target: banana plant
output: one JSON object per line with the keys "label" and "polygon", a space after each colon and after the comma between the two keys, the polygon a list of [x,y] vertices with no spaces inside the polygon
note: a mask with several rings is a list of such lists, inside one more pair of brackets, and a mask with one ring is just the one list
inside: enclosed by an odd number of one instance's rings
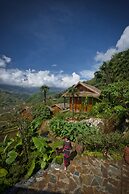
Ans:
{"label": "banana plant", "polygon": [[51,154],[55,151],[49,147],[47,143],[47,139],[39,136],[40,137],[33,137],[32,140],[34,145],[33,148],[34,151],[32,152],[31,153],[29,157],[28,170],[26,175],[25,176],[26,179],[30,177],[35,169],[37,167],[35,166],[40,166],[41,169],[44,169],[47,165],[51,159]]}

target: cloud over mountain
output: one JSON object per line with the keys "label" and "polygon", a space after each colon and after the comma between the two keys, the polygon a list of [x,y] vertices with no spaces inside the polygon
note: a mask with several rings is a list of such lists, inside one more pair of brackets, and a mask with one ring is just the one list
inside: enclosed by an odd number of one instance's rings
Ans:
{"label": "cloud over mountain", "polygon": [[112,56],[116,53],[123,51],[129,48],[129,26],[127,26],[123,32],[120,38],[117,42],[115,47],[110,48],[104,53],[105,52],[101,52],[97,51],[95,58],[95,61],[101,63],[104,61],[106,61],[110,60]]}
{"label": "cloud over mountain", "polygon": [[39,87],[45,84],[46,85],[50,86],[48,87],[53,87],[66,88],[71,86],[76,83],[80,80],[80,76],[74,72],[71,74],[64,74],[61,72],[55,74],[47,70],[44,71],[28,70],[23,71],[19,69],[11,69],[5,68],[2,66],[3,68],[0,68],[0,75],[1,75],[0,79],[0,83],[14,85],[26,87]]}

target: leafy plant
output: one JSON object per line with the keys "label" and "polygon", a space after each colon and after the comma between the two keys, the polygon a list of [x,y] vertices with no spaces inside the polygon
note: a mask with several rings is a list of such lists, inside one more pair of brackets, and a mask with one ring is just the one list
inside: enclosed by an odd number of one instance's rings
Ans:
{"label": "leafy plant", "polygon": [[39,152],[43,152],[44,153],[46,149],[45,146],[46,148],[47,144],[45,138],[39,137],[33,137],[32,139],[34,143],[35,146]]}
{"label": "leafy plant", "polygon": [[[0,180],[0,184],[3,184],[3,189],[6,187],[11,186],[21,179],[21,177],[28,178],[36,171],[41,168],[45,168],[48,164],[53,158],[53,154],[54,150],[48,145],[47,140],[47,139],[37,135],[30,127],[30,125],[26,126],[26,130],[24,132],[24,127],[23,130],[19,131],[20,133],[14,138],[9,139],[6,137],[2,143],[1,141],[0,148],[0,154],[1,152],[0,158],[0,162],[1,170],[0,174],[1,178]],[[25,146],[27,146],[27,156],[26,154],[27,160],[25,160],[25,159]]]}
{"label": "leafy plant", "polygon": [[35,164],[36,166],[35,161],[35,157],[32,161],[32,162],[29,169],[28,170],[27,174],[25,175],[25,179],[28,179],[32,174],[35,168]]}
{"label": "leafy plant", "polygon": [[12,151],[10,151],[7,155],[6,163],[8,164],[12,164],[15,160],[18,154],[17,155],[17,151],[16,153],[13,149]]}
{"label": "leafy plant", "polygon": [[63,162],[63,154],[59,154],[61,155],[55,157],[54,160],[54,162],[61,165]]}
{"label": "leafy plant", "polygon": [[5,177],[8,173],[8,171],[4,168],[0,168],[0,178],[3,177]]}
{"label": "leafy plant", "polygon": [[61,137],[66,135],[69,136],[70,140],[73,141],[77,141],[79,136],[81,136],[81,138],[79,142],[84,143],[82,144],[86,147],[84,148],[92,151],[97,150],[97,151],[101,151],[106,148],[110,148],[114,150],[116,149],[120,150],[123,145],[125,145],[125,140],[123,140],[122,135],[121,133],[117,132],[105,134],[100,130],[95,127],[87,125],[86,123],[80,122],[73,123],[64,121],[65,120],[52,119],[50,123],[50,128],[54,134],[58,135],[56,136],[61,136]]}

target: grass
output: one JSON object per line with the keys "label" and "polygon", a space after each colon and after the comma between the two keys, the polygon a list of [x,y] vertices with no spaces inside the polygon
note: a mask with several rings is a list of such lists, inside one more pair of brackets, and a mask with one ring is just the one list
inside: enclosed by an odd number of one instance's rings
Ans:
{"label": "grass", "polygon": [[103,153],[102,152],[94,151],[84,151],[83,154],[84,155],[92,157],[102,158],[100,159],[104,158]]}
{"label": "grass", "polygon": [[119,151],[116,151],[110,150],[109,153],[114,160],[121,160],[123,157],[123,152],[121,151],[117,152]]}
{"label": "grass", "polygon": [[[111,159],[118,161],[118,160],[122,160],[123,156],[123,152],[122,151],[118,151],[110,150],[108,154],[109,158],[108,156],[109,161]],[[83,154],[84,155],[92,157],[100,158],[101,159],[105,159],[105,157],[104,157],[102,152],[96,151],[84,151]]]}

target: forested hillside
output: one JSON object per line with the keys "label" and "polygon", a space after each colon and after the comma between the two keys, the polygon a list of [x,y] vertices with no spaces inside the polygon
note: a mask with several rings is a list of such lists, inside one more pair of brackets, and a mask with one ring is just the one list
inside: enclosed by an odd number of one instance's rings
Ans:
{"label": "forested hillside", "polygon": [[101,89],[101,98],[100,103],[96,104],[92,112],[94,116],[98,116],[100,117],[102,116],[107,118],[111,118],[116,127],[116,129],[118,129],[121,131],[128,130],[129,128],[128,124],[129,116],[129,50],[125,51],[117,54],[113,56],[111,60],[107,62],[104,62],[100,67],[99,71],[95,72],[95,75],[93,79],[88,81],[87,83],[95,86]]}
{"label": "forested hillside", "polygon": [[28,95],[26,94],[18,94],[6,91],[4,91],[0,90],[0,109],[2,113],[12,108],[13,107],[22,103],[28,98]]}
{"label": "forested hillside", "polygon": [[113,56],[111,60],[107,62],[104,62],[100,67],[99,71],[95,72],[95,78],[89,82],[101,88],[106,85],[116,82],[118,82],[129,81],[129,48],[128,50],[117,54]]}

